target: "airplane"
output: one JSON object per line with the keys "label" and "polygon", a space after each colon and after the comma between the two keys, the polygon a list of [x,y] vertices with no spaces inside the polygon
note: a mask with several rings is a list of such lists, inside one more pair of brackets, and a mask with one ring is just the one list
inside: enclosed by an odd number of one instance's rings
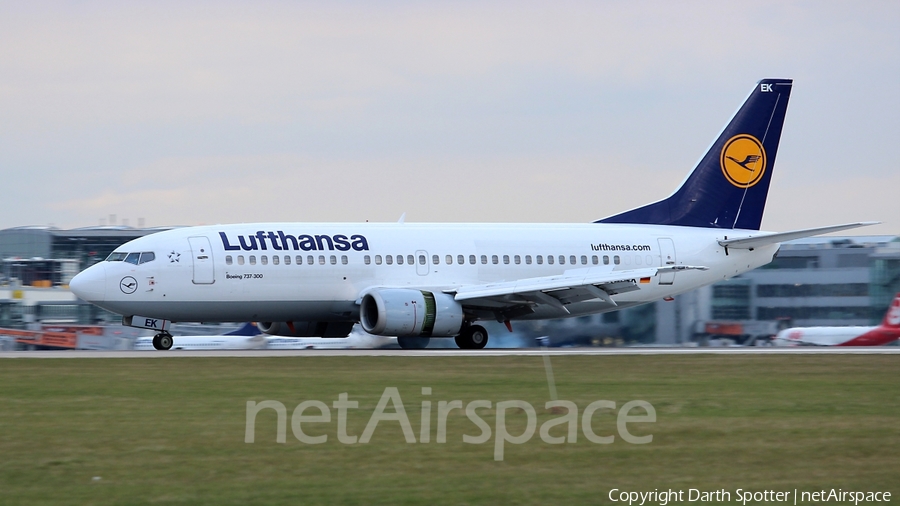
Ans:
{"label": "airplane", "polygon": [[880,325],[876,326],[815,327],[798,327],[781,330],[773,339],[772,344],[778,346],[799,346],[803,345],[820,346],[878,346],[888,344],[900,338],[900,292],[893,299]]}
{"label": "airplane", "polygon": [[[172,349],[181,350],[223,350],[246,349],[266,349],[267,341],[254,323],[246,323],[236,330],[223,335],[207,335],[173,336]],[[135,340],[133,350],[154,350],[154,337],[140,337]]]}
{"label": "airplane", "polygon": [[[87,268],[72,279],[69,287],[80,298],[123,316],[124,325],[155,330],[154,347],[164,350],[174,346],[167,326],[174,321],[256,321],[266,334],[289,337],[346,337],[357,322],[368,334],[397,337],[401,348],[424,348],[431,338],[453,338],[461,349],[481,349],[488,343],[488,332],[477,322],[496,319],[511,329],[514,320],[565,318],[612,311],[671,297],[729,278],[773,261],[781,242],[873,224],[862,222],[777,233],[759,231],[793,81],[789,79],[764,79],[759,82],[678,189],[665,199],[590,223],[570,224],[266,223],[186,227],[159,232],[124,243],[105,260]],[[619,191],[633,191],[635,184],[620,184]]]}
{"label": "airplane", "polygon": [[285,349],[373,349],[386,347],[397,343],[396,338],[372,335],[361,330],[357,324],[346,338],[291,337],[270,336],[266,338],[266,349]]}

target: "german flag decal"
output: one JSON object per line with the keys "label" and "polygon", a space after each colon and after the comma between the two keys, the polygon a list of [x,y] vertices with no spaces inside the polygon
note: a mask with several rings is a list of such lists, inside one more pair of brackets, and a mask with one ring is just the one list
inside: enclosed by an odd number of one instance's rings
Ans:
{"label": "german flag decal", "polygon": [[640,279],[640,283],[643,284],[649,284],[651,279],[650,277],[643,277]]}

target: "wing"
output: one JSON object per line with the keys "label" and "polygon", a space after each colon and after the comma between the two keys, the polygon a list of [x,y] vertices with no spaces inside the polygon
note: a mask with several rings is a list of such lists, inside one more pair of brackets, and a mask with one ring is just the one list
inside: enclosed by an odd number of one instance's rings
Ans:
{"label": "wing", "polygon": [[464,286],[444,292],[450,294],[469,311],[484,316],[491,314],[501,321],[534,313],[537,306],[545,305],[556,309],[561,317],[570,314],[566,306],[573,303],[594,300],[611,308],[617,306],[612,296],[642,289],[641,285],[649,286],[653,278],[662,273],[689,270],[706,270],[706,267],[679,265],[615,271],[594,268],[569,270],[561,275],[521,279],[514,281]]}

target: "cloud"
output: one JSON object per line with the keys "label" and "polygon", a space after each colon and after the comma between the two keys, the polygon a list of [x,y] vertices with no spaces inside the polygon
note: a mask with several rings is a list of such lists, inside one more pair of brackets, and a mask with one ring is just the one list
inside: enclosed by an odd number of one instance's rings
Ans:
{"label": "cloud", "polygon": [[[766,224],[785,199],[807,210],[824,205],[804,184],[836,199],[834,188],[858,188],[861,196],[882,194],[895,162],[893,135],[900,127],[899,5],[764,1],[749,3],[592,2],[352,3],[210,2],[134,4],[111,2],[20,4],[5,7],[0,22],[0,163],[7,187],[16,188],[0,205],[0,226],[51,223],[86,226],[109,214],[144,218],[156,225],[265,220],[392,220],[407,211],[412,221],[588,221],[667,196],[685,175],[753,83],[761,77],[796,77]],[[885,219],[893,213],[888,199],[866,199],[867,219]],[[836,221],[853,221],[854,206],[828,206]]]}

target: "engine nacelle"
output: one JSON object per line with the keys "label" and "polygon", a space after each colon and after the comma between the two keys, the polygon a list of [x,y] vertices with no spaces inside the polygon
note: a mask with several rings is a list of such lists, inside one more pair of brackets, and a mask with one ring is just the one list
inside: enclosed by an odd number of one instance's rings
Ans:
{"label": "engine nacelle", "polygon": [[[285,337],[347,337],[350,333],[354,324],[353,322],[339,322],[300,321],[289,324],[286,322],[258,322],[257,325],[260,331],[266,334]],[[290,329],[293,325],[293,331]]]}
{"label": "engine nacelle", "polygon": [[360,322],[364,330],[372,335],[393,336],[450,337],[459,334],[464,318],[462,306],[450,295],[414,289],[378,289],[366,293],[362,299],[360,309]]}

